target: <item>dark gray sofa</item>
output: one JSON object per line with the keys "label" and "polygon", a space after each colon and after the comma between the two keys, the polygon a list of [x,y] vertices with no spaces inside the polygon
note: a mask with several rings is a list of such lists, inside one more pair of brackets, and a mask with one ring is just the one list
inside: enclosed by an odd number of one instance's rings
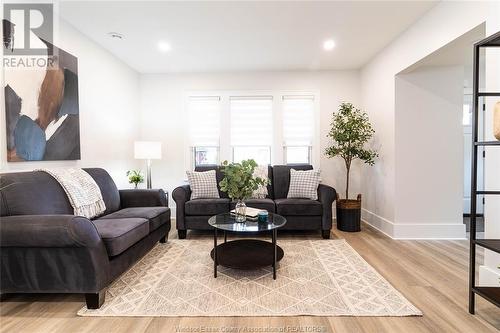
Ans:
{"label": "dark gray sofa", "polygon": [[[303,170],[312,170],[312,165],[277,165],[268,167],[268,172],[271,183],[268,187],[268,196],[264,199],[252,199],[246,200],[247,206],[266,210],[286,217],[287,222],[282,230],[321,230],[323,238],[329,238],[332,225],[332,204],[336,197],[336,190],[329,186],[320,183],[318,190],[318,200],[302,199],[287,199],[290,177],[290,169]],[[226,193],[222,192],[219,187],[220,199],[200,199],[190,200],[191,192],[189,185],[178,186],[171,194],[176,203],[176,222],[179,238],[186,238],[187,230],[211,230],[208,220],[211,216],[229,211],[234,208],[236,202],[231,202]],[[195,167],[195,171],[201,171],[216,170],[217,184],[223,179],[223,175],[218,166]]]}
{"label": "dark gray sofa", "polygon": [[1,262],[0,271],[1,279],[0,294],[17,293],[85,293],[88,308],[99,308],[104,301],[105,289],[109,284],[152,248],[159,241],[165,243],[170,229],[170,211],[167,207],[167,199],[163,190],[118,190],[110,175],[104,169],[92,168],[85,169],[93,178],[101,189],[106,208],[104,215],[93,220],[73,215],[73,209],[63,189],[56,180],[46,173],[38,171],[0,174],[0,232]]}

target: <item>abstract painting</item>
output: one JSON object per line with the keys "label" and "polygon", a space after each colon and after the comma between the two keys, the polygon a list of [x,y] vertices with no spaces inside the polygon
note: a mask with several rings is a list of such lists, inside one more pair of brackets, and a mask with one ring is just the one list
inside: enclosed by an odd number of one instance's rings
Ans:
{"label": "abstract painting", "polygon": [[5,101],[7,145],[7,158],[8,162],[62,160],[80,160],[79,102],[78,102],[78,62],[76,57],[40,37],[47,49],[46,55],[34,57],[21,57],[8,54],[13,50],[5,33],[9,33],[12,29],[5,29],[9,22],[4,19],[4,41],[3,45],[4,57],[4,71],[5,85],[4,89]]}

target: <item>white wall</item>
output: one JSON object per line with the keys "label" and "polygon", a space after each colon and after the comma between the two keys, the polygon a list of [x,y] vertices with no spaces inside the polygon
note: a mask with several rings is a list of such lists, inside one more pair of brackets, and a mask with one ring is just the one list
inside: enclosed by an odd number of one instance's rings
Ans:
{"label": "white wall", "polygon": [[[265,72],[257,73],[253,72],[206,74],[181,74],[141,75],[141,138],[145,140],[157,140],[162,142],[164,147],[163,160],[153,162],[153,183],[155,187],[161,187],[171,191],[185,179],[187,146],[185,142],[187,127],[184,103],[185,94],[189,91],[206,91],[229,90],[247,91],[252,90],[305,90],[318,91],[320,95],[320,152],[323,152],[327,144],[326,135],[328,131],[332,112],[336,111],[339,104],[343,101],[349,101],[359,105],[360,101],[359,84],[359,76],[357,71],[323,71],[319,72]],[[332,185],[343,194],[344,188],[344,169],[340,160],[330,160],[322,156],[320,160],[323,182]],[[354,171],[352,193],[357,193],[359,189],[359,178]],[[171,201],[171,207],[175,203]]]}
{"label": "white wall", "polygon": [[102,167],[108,170],[119,187],[130,187],[126,179],[125,172],[129,169],[134,168],[137,162],[133,158],[133,142],[139,131],[139,77],[138,73],[83,35],[66,22],[60,22],[56,45],[74,55],[78,58],[79,100],[81,147],[81,161],[25,162],[6,162],[5,123],[5,115],[3,95],[4,84],[2,79],[2,91],[0,135],[0,171],[5,172],[23,170],[30,170],[43,167],[75,166],[88,167]]}
{"label": "white wall", "polygon": [[[493,2],[441,2],[423,16],[412,26],[389,45],[362,69],[362,96],[363,106],[373,121],[377,134],[374,142],[380,147],[380,158],[376,166],[362,173],[362,191],[368,199],[364,201],[363,218],[369,223],[391,236],[397,236],[399,227],[405,214],[397,204],[402,189],[411,188],[416,179],[411,178],[401,179],[397,183],[396,174],[396,160],[405,159],[412,155],[410,150],[396,155],[396,114],[405,110],[396,109],[395,88],[396,75],[408,67],[470,30],[487,20],[490,12],[498,9],[498,4]],[[424,237],[455,237],[456,230],[450,229],[449,232],[438,225],[428,224]],[[405,237],[412,238],[422,238],[422,228],[415,228],[413,232],[405,231]],[[415,195],[409,202],[419,205],[422,198]],[[426,182],[430,189],[433,185],[427,178],[417,180],[421,182]],[[401,171],[407,174],[411,173],[411,170]]]}
{"label": "white wall", "polygon": [[395,174],[396,184],[405,184],[406,186],[398,186],[395,200],[397,223],[393,236],[397,238],[415,237],[417,231],[419,238],[435,237],[450,238],[465,238],[465,227],[462,216],[463,182],[463,133],[462,118],[464,69],[463,65],[449,67],[427,67],[416,69],[410,73],[397,75],[395,83],[395,107],[397,111],[395,117]]}

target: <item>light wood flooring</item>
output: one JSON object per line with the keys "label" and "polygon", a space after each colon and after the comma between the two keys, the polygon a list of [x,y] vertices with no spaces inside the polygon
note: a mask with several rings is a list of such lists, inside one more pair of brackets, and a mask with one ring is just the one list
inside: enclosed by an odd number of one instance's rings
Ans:
{"label": "light wood flooring", "polygon": [[[135,318],[119,317],[101,318],[79,317],[75,314],[83,305],[83,297],[79,295],[32,295],[10,296],[0,304],[0,332],[136,332],[200,332],[204,331],[219,332],[281,332],[355,332],[500,332],[500,309],[477,297],[477,314],[473,316],[467,312],[468,241],[396,241],[365,225],[361,233],[345,233],[333,230],[333,238],[345,238],[358,253],[424,313],[423,317],[262,317],[245,318],[241,317],[158,318],[147,317]],[[284,238],[321,237],[315,234],[289,234],[281,233],[278,238]],[[211,234],[188,233],[189,238],[210,238]],[[482,251],[478,256],[478,263],[482,263]],[[176,238],[176,232],[172,231],[169,237]]]}

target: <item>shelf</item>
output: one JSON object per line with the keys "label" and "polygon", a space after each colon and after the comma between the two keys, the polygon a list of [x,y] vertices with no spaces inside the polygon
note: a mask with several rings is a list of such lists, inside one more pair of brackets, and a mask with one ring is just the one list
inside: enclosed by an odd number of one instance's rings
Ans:
{"label": "shelf", "polygon": [[500,146],[500,141],[480,141],[473,143],[477,146]]}
{"label": "shelf", "polygon": [[476,195],[500,195],[500,191],[476,191]]}
{"label": "shelf", "polygon": [[475,47],[500,47],[500,32],[498,32],[488,37],[483,39],[480,41],[474,44]]}
{"label": "shelf", "polygon": [[500,96],[500,92],[479,92],[477,95],[477,96],[482,97],[489,97]]}
{"label": "shelf", "polygon": [[500,287],[479,287],[477,286],[472,288],[472,291],[476,294],[481,296],[490,302],[500,307]]}
{"label": "shelf", "polygon": [[[471,254],[469,258],[469,313],[475,314],[475,299],[474,295],[480,296],[500,308],[500,287],[488,287],[476,286],[476,258],[475,254],[476,246],[480,246],[484,248],[495,252],[500,253],[500,239],[476,239],[476,234],[470,234],[470,246]],[[483,47],[500,47],[500,31],[492,35],[479,41],[474,44],[473,63],[473,76],[474,80],[473,89],[473,95],[475,106],[473,112],[477,120],[479,116],[479,102],[486,100],[486,97],[500,97],[500,92],[496,91],[479,91],[479,84],[481,80],[480,67],[480,49]],[[473,143],[472,156],[472,179],[477,179],[477,166],[478,146],[500,146],[500,141],[477,141],[477,136]],[[500,195],[500,191],[484,190],[478,190],[477,186],[477,182],[473,181],[471,194],[475,200],[477,195]],[[478,121],[474,121],[473,129],[474,133],[478,133]],[[475,219],[477,215],[473,205],[472,208],[471,221]],[[484,104],[481,109],[484,111]],[[482,101],[479,97],[483,97]]]}
{"label": "shelf", "polygon": [[473,242],[477,245],[495,252],[500,253],[500,239],[477,239]]}

